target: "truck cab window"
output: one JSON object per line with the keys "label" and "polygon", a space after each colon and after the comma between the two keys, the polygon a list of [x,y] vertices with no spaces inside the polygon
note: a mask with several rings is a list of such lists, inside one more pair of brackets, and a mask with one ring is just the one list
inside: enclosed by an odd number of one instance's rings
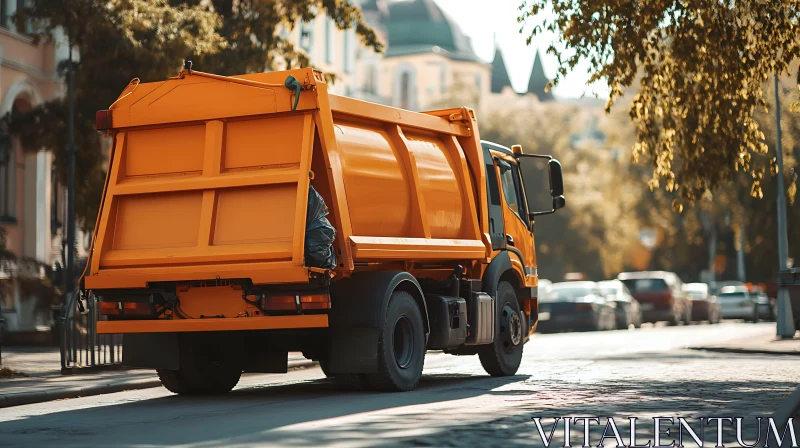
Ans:
{"label": "truck cab window", "polygon": [[518,175],[513,166],[504,162],[499,163],[501,182],[505,199],[510,209],[527,225],[527,221],[521,217],[525,214],[525,207],[519,193],[520,184]]}

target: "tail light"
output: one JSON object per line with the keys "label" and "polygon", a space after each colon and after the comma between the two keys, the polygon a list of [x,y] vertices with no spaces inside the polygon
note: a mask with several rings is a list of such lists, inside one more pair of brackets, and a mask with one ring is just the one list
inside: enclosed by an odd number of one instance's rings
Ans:
{"label": "tail light", "polygon": [[593,304],[589,303],[580,303],[576,304],[575,309],[578,311],[583,311],[592,310],[593,308]]}
{"label": "tail light", "polygon": [[96,112],[96,129],[99,131],[104,131],[109,129],[112,127],[111,120],[111,110],[101,110]]}
{"label": "tail light", "polygon": [[309,295],[287,295],[265,296],[263,300],[263,305],[264,309],[272,311],[291,311],[312,310],[330,309],[330,298],[329,294],[313,294]]}
{"label": "tail light", "polygon": [[668,292],[664,293],[663,293],[660,299],[664,304],[671,305],[673,304],[675,300],[672,294]]}
{"label": "tail light", "polygon": [[148,302],[99,302],[99,310],[101,315],[148,315],[152,314],[152,310]]}

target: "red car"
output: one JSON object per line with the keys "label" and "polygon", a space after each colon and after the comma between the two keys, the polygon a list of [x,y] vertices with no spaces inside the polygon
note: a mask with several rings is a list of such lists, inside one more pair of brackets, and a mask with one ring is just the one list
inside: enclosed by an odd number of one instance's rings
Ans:
{"label": "red car", "polygon": [[677,325],[681,323],[690,324],[692,319],[692,304],[690,296],[683,289],[683,283],[676,273],[662,271],[647,271],[643,272],[633,272],[621,273],[618,277],[628,288],[635,299],[640,303],[643,322],[667,321],[671,325]]}

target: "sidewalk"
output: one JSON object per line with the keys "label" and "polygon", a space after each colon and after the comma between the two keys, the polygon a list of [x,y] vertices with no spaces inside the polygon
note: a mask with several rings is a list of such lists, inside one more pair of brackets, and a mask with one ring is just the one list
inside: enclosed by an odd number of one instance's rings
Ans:
{"label": "sidewalk", "polygon": [[[3,347],[2,366],[20,374],[0,379],[0,408],[55,400],[104,394],[130,390],[160,387],[160,382],[154,370],[129,369],[109,370],[67,375],[60,374],[60,351],[56,348],[37,348]],[[292,370],[311,366],[316,364],[305,358],[299,353],[289,353],[288,368]]]}
{"label": "sidewalk", "polygon": [[774,355],[791,355],[800,356],[800,336],[796,335],[794,339],[778,339],[773,332],[762,337],[735,339],[722,344],[705,346],[693,346],[688,348],[695,350],[700,350],[727,353],[763,354]]}

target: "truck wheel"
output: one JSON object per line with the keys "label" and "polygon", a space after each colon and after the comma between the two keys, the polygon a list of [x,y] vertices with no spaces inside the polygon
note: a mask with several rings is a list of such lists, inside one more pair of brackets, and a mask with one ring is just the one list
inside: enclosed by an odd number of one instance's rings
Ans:
{"label": "truck wheel", "polygon": [[334,374],[329,371],[329,361],[323,358],[319,360],[319,364],[322,371],[326,378],[331,378],[338,387],[345,390],[362,390],[367,389],[368,384],[364,374],[347,373],[343,374]]}
{"label": "truck wheel", "polygon": [[494,343],[479,347],[479,357],[484,370],[492,376],[510,376],[516,373],[521,363],[523,347],[522,329],[519,304],[513,287],[510,283],[503,281],[498,286],[496,301],[497,307],[495,323],[495,338]]}
{"label": "truck wheel", "polygon": [[227,351],[223,345],[207,341],[202,341],[197,337],[181,341],[180,354],[180,369],[176,371],[160,369],[156,370],[160,379],[165,388],[174,393],[192,395],[207,395],[227,393],[235,387],[241,376],[242,370],[240,361]]}
{"label": "truck wheel", "polygon": [[399,391],[408,391],[414,389],[418,384],[422,374],[425,348],[425,336],[423,322],[420,310],[412,295],[404,291],[394,291],[390,298],[386,313],[384,326],[378,340],[378,372],[366,374],[366,378],[371,386],[376,390]]}

